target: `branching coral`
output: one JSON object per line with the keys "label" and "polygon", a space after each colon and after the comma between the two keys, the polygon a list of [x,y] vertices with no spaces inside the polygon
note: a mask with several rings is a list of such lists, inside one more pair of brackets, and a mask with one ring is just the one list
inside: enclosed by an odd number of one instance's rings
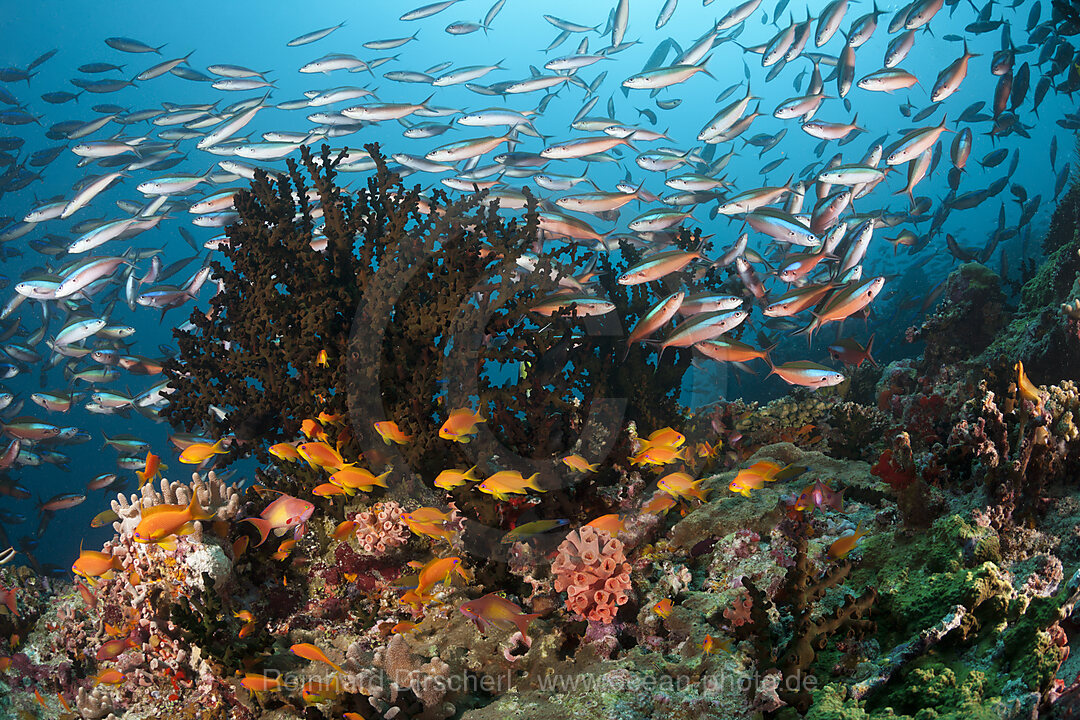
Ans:
{"label": "branching coral", "polygon": [[558,555],[550,568],[555,578],[554,587],[557,592],[567,591],[566,608],[576,615],[598,623],[611,623],[619,607],[629,600],[631,565],[626,561],[623,543],[605,531],[587,526],[570,533],[560,545]]}
{"label": "branching coral", "polygon": [[[841,561],[833,565],[820,577],[816,576],[807,552],[807,532],[809,525],[805,520],[798,520],[794,535],[795,556],[782,585],[772,600],[747,577],[743,581],[751,600],[750,623],[738,629],[741,637],[751,637],[759,674],[764,675],[771,669],[779,670],[780,681],[776,688],[777,695],[782,702],[804,712],[809,708],[811,695],[804,681],[818,651],[822,650],[829,637],[842,631],[858,636],[872,632],[877,626],[866,618],[876,598],[876,592],[870,588],[857,598],[848,594],[843,603],[830,614],[823,615],[815,608],[827,591],[840,585],[851,574],[851,561]],[[774,628],[768,610],[776,606],[784,620],[785,632],[781,636]]]}
{"label": "branching coral", "polygon": [[[213,470],[203,476],[193,471],[190,485],[179,481],[160,480],[160,491],[151,483],[144,484],[138,494],[134,494],[129,498],[120,493],[110,504],[120,520],[113,523],[114,531],[121,535],[131,536],[141,519],[141,511],[161,504],[187,505],[190,501],[192,491],[196,492],[201,508],[213,512],[216,520],[231,520],[238,515],[243,494],[238,484],[229,484],[219,478]],[[195,521],[193,539],[197,544],[202,538],[202,521]]]}

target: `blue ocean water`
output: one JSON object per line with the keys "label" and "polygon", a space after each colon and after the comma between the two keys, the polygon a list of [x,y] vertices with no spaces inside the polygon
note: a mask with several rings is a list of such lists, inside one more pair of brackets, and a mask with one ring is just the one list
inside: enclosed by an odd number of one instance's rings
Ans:
{"label": "blue ocean water", "polygon": [[[902,337],[920,309],[900,304],[924,298],[959,262],[946,250],[945,232],[965,247],[982,248],[998,226],[999,208],[1004,207],[1006,227],[1015,227],[1022,210],[1009,188],[1018,185],[1043,200],[1033,219],[1000,245],[986,265],[1000,270],[1004,254],[1015,280],[1023,257],[1035,255],[1053,207],[1056,177],[1072,159],[1073,133],[1057,123],[1075,107],[1070,97],[1050,91],[1034,115],[1032,94],[1047,63],[1040,64],[1041,44],[1028,47],[1028,17],[1037,3],[1043,22],[1050,16],[1049,2],[989,3],[990,16],[1002,25],[980,34],[967,29],[985,8],[965,1],[947,4],[926,28],[918,29],[913,50],[901,64],[920,84],[888,94],[851,87],[846,108],[833,79],[825,82],[826,99],[815,119],[857,123],[866,130],[849,143],[830,142],[819,155],[819,141],[802,132],[797,121],[771,117],[778,103],[805,91],[813,65],[805,56],[791,60],[773,77],[752,48],[769,42],[790,23],[821,14],[827,2],[791,2],[782,12],[768,0],[744,21],[737,36],[712,48],[702,72],[651,97],[649,90],[622,90],[621,81],[640,72],[659,43],[670,37],[684,50],[711,29],[732,4],[680,1],[664,27],[655,28],[663,2],[630,1],[625,41],[635,44],[575,73],[588,85],[605,72],[591,116],[605,116],[610,102],[620,123],[665,132],[667,140],[634,143],[639,152],[658,146],[704,151],[696,136],[720,107],[751,91],[762,114],[741,138],[717,146],[715,158],[733,149],[736,154],[722,173],[735,192],[812,177],[836,152],[853,164],[881,137],[891,145],[909,128],[934,126],[946,115],[950,131],[965,108],[981,100],[988,115],[999,78],[990,72],[990,59],[1007,37],[1021,49],[1014,66],[1030,63],[1030,88],[1017,113],[1027,135],[990,136],[991,121],[971,122],[975,142],[957,193],[981,189],[1007,176],[1006,189],[974,208],[954,211],[924,249],[913,255],[884,241],[906,226],[923,236],[929,222],[878,230],[864,265],[863,277],[888,277],[868,324],[851,323],[848,331],[863,343],[876,332],[875,357],[883,362],[916,352]],[[444,30],[455,21],[480,22],[493,6],[486,0],[463,0],[416,22],[399,20],[412,3],[321,2],[312,7],[249,2],[164,4],[139,2],[28,4],[7,8],[0,67],[23,68],[52,47],[59,51],[27,81],[3,85],[40,124],[0,127],[0,135],[26,140],[12,155],[21,163],[31,152],[81,141],[45,138],[45,130],[62,121],[88,121],[101,116],[91,106],[107,102],[134,111],[186,104],[208,104],[213,114],[240,100],[261,97],[264,91],[230,92],[168,74],[106,94],[83,93],[76,101],[54,106],[40,99],[43,93],[77,90],[70,80],[77,77],[129,79],[164,59],[186,57],[191,67],[205,74],[210,64],[233,64],[255,69],[273,81],[270,104],[299,100],[308,92],[348,85],[374,90],[382,103],[418,103],[434,93],[431,105],[467,111],[499,106],[521,111],[543,109],[532,121],[547,140],[522,135],[519,150],[537,152],[546,145],[584,136],[569,125],[590,96],[580,87],[563,82],[550,102],[542,92],[489,97],[464,87],[392,82],[383,73],[481,65],[500,65],[477,85],[524,79],[555,57],[574,54],[585,39],[590,53],[610,46],[611,34],[601,36],[615,3],[507,0],[488,28],[457,36]],[[84,490],[87,480],[115,469],[116,450],[101,447],[101,435],[133,434],[149,443],[178,478],[187,474],[168,442],[169,428],[139,416],[91,414],[77,404],[69,413],[51,413],[28,400],[33,391],[88,391],[79,384],[70,389],[60,367],[44,368],[51,350],[41,341],[33,349],[46,358],[1,384],[25,404],[20,414],[91,434],[86,444],[55,448],[70,457],[67,471],[49,464],[11,468],[8,477],[40,498]],[[86,503],[57,513],[40,537],[33,501],[0,497],[0,509],[27,517],[24,523],[1,523],[14,544],[24,543],[43,562],[67,567],[84,537],[89,548],[111,535],[109,528],[89,530],[89,520],[106,507],[113,490],[90,492]],[[118,219],[127,215],[115,202],[147,202],[134,186],[161,173],[134,171],[69,219],[49,220],[4,246],[5,303],[13,295],[12,285],[34,269],[64,263],[33,251],[29,242],[51,235],[74,239],[73,225],[91,218]],[[64,149],[27,188],[0,194],[0,216],[14,223],[44,200],[70,198],[77,182],[102,171]],[[502,130],[456,126],[436,138],[408,139],[400,122],[390,120],[329,141],[335,149],[379,142],[385,152],[421,156],[438,146]],[[609,162],[556,161],[547,170],[589,177],[605,191],[626,177],[657,195],[668,193],[662,173],[645,171],[634,162],[636,151],[621,147]],[[692,370],[683,399],[693,406],[730,394],[766,399],[789,391],[777,378],[743,375],[735,386],[729,370]],[[109,322],[136,327],[131,352],[155,358],[196,302],[165,314],[142,306],[130,311],[122,301],[114,305]],[[195,254],[178,233],[181,225],[202,243],[221,231],[191,226],[192,215],[172,211],[171,217],[129,241],[113,241],[93,254],[121,254],[130,247],[161,250],[164,263]],[[961,87],[924,120],[915,123],[899,111],[908,102],[913,115],[930,104],[928,96],[937,74],[961,55],[964,40],[974,54]],[[241,133],[254,142],[266,131],[308,132],[315,126],[307,116],[329,108],[266,108]],[[897,166],[874,192],[854,202],[857,212],[906,213],[905,166]],[[889,21],[903,3],[881,3],[877,31],[856,53],[856,80],[882,67]],[[687,224],[714,236],[715,248],[727,248],[743,230],[741,217],[709,216],[714,202],[698,204]],[[942,158],[914,194],[931,198],[931,214],[947,196],[951,132],[936,144]],[[368,62],[390,58],[371,71],[301,74],[298,68],[328,53],[348,53]],[[196,138],[175,141],[185,160],[164,174],[209,172],[223,158],[195,149]],[[143,122],[127,125],[109,124],[85,139],[147,136],[148,141],[169,127]],[[633,203],[615,223],[581,216],[599,230],[624,232],[628,219],[660,203]],[[159,53],[121,53],[104,43],[109,37],[129,37],[161,49]],[[29,300],[14,316],[29,335],[42,323],[42,304]],[[123,374],[109,389],[136,395],[161,379]],[[561,31],[544,14],[592,28],[546,51]],[[315,43],[289,48],[286,43],[299,35],[345,22],[342,27]],[[777,360],[803,359],[806,343],[797,337],[782,344]],[[123,65],[122,71],[86,77],[76,68],[97,61]],[[362,43],[416,35],[416,39],[392,50],[367,50]],[[804,52],[836,56],[845,41],[839,33],[821,49],[810,40]],[[785,135],[766,152],[743,141],[784,131]],[[977,161],[997,148],[1009,149],[1007,159],[987,169]],[[446,175],[418,172],[406,179],[429,188]],[[845,30],[871,6],[852,3],[841,26]],[[751,247],[765,254],[769,239],[751,231]],[[53,307],[45,339],[53,337],[62,323]],[[183,200],[191,203],[214,189],[203,184]],[[196,259],[174,279],[179,284],[199,267]],[[538,188],[526,179],[505,179],[508,186]],[[683,103],[666,111],[655,102],[675,99]],[[129,489],[135,482],[132,471],[119,470]],[[1056,137],[1057,158],[1052,166],[1048,148]],[[736,90],[719,104],[715,99],[733,84]],[[762,167],[781,158],[780,166],[763,175]],[[1020,156],[1014,173],[1007,174],[1015,152]],[[829,79],[833,67],[821,63],[822,76]],[[360,186],[363,174],[341,180]],[[446,118],[408,118],[408,122],[450,120]],[[341,102],[334,110],[368,101]]]}

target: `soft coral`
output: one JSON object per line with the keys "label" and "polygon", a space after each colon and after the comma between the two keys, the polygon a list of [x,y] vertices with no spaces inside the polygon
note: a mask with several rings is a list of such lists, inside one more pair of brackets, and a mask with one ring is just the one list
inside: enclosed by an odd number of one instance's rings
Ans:
{"label": "soft coral", "polygon": [[890,485],[893,489],[898,491],[906,489],[915,481],[915,470],[913,466],[904,466],[896,460],[892,449],[885,449],[876,464],[872,466],[870,472]]}

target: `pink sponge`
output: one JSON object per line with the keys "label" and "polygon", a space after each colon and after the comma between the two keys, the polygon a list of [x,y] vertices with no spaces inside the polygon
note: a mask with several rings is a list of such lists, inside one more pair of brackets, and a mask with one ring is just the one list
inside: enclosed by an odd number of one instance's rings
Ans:
{"label": "pink sponge", "polygon": [[555,591],[568,593],[566,608],[579,616],[595,622],[611,623],[619,607],[629,600],[627,593],[631,587],[630,574],[631,566],[626,560],[623,543],[605,531],[586,526],[568,534],[565,540],[560,544],[558,554],[552,565]]}

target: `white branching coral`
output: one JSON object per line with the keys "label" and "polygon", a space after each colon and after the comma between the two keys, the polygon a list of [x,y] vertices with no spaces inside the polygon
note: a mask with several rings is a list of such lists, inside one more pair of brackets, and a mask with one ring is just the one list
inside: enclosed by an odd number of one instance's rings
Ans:
{"label": "white branching coral", "polygon": [[[151,482],[144,485],[138,494],[132,494],[130,499],[121,493],[110,505],[120,519],[112,524],[114,529],[120,536],[131,536],[141,519],[141,510],[163,504],[174,504],[185,505],[190,502],[192,490],[196,493],[201,507],[215,513],[214,520],[232,520],[239,512],[242,494],[239,484],[229,484],[218,477],[214,471],[209,471],[205,477],[196,472],[192,473],[191,485],[178,481],[171,482],[165,478],[160,479],[160,492]],[[193,540],[201,543],[202,521],[196,521]]]}

